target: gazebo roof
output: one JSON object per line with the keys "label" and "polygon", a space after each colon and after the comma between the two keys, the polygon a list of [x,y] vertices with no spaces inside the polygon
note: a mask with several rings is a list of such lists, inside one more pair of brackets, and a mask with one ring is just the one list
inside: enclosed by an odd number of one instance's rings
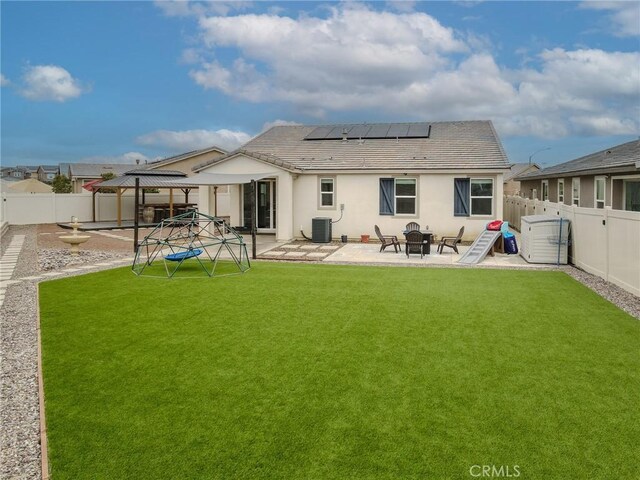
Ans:
{"label": "gazebo roof", "polygon": [[189,183],[188,179],[183,172],[168,170],[132,170],[127,172],[123,175],[109,180],[102,181],[96,188],[98,190],[105,188],[135,188],[135,180],[139,177],[139,184],[140,188],[198,188],[198,184],[193,183]]}

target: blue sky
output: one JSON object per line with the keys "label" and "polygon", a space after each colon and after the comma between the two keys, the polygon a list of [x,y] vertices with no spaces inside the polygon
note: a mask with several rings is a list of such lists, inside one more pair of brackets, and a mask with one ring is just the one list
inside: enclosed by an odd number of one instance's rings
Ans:
{"label": "blue sky", "polygon": [[492,119],[512,162],[527,161],[531,153],[549,147],[535,155],[534,161],[550,165],[637,138],[640,132],[640,2],[367,2],[1,2],[1,143],[2,165],[90,161],[121,162],[159,158],[215,144],[232,150],[272,124]]}

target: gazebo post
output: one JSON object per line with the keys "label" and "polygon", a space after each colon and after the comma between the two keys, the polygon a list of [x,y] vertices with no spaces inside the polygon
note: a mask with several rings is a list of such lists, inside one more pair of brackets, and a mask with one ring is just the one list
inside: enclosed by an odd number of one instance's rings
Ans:
{"label": "gazebo post", "polygon": [[212,188],[214,188],[214,216],[217,217],[217,194],[218,186],[216,185]]}
{"label": "gazebo post", "polygon": [[251,226],[252,248],[252,259],[256,259],[257,256],[256,251],[256,235],[257,237],[256,224],[256,180],[251,180]]}
{"label": "gazebo post", "polygon": [[135,181],[135,189],[134,212],[134,253],[137,252],[138,242],[139,216],[138,214],[139,210],[139,196],[140,178],[136,176]]}
{"label": "gazebo post", "polygon": [[169,197],[169,211],[170,217],[173,217],[173,188],[170,188]]}
{"label": "gazebo post", "polygon": [[122,209],[121,204],[122,194],[122,190],[119,186],[117,189],[117,225],[120,226],[122,225]]}

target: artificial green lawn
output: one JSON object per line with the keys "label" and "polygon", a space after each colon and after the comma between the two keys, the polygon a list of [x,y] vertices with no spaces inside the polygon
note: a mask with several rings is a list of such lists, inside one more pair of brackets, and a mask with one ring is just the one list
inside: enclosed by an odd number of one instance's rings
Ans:
{"label": "artificial green lawn", "polygon": [[40,285],[43,361],[50,462],[54,479],[188,479],[192,478],[337,479],[469,479],[472,465],[517,466],[522,479],[619,479],[637,476],[640,439],[638,400],[640,393],[640,323],[561,272],[367,267],[258,263],[247,274],[221,278],[167,279],[136,277],[127,268],[47,282]]}

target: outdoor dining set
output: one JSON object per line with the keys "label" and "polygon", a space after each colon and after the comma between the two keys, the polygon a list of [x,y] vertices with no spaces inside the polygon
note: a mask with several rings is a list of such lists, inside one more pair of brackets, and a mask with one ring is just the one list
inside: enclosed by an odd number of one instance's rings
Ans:
{"label": "outdoor dining set", "polygon": [[[418,253],[423,257],[431,254],[431,244],[434,238],[434,232],[430,230],[428,224],[423,230],[417,222],[410,222],[406,226],[402,233],[405,238],[405,252],[408,258],[411,253]],[[383,235],[378,225],[375,225],[375,232],[381,243],[380,252],[383,252],[387,247],[392,246],[397,254],[402,252],[402,246],[397,235]],[[457,236],[444,236],[440,238],[437,249],[438,255],[443,252],[444,247],[451,248],[455,253],[459,253],[457,246],[461,241],[464,233],[464,226],[461,227]]]}

